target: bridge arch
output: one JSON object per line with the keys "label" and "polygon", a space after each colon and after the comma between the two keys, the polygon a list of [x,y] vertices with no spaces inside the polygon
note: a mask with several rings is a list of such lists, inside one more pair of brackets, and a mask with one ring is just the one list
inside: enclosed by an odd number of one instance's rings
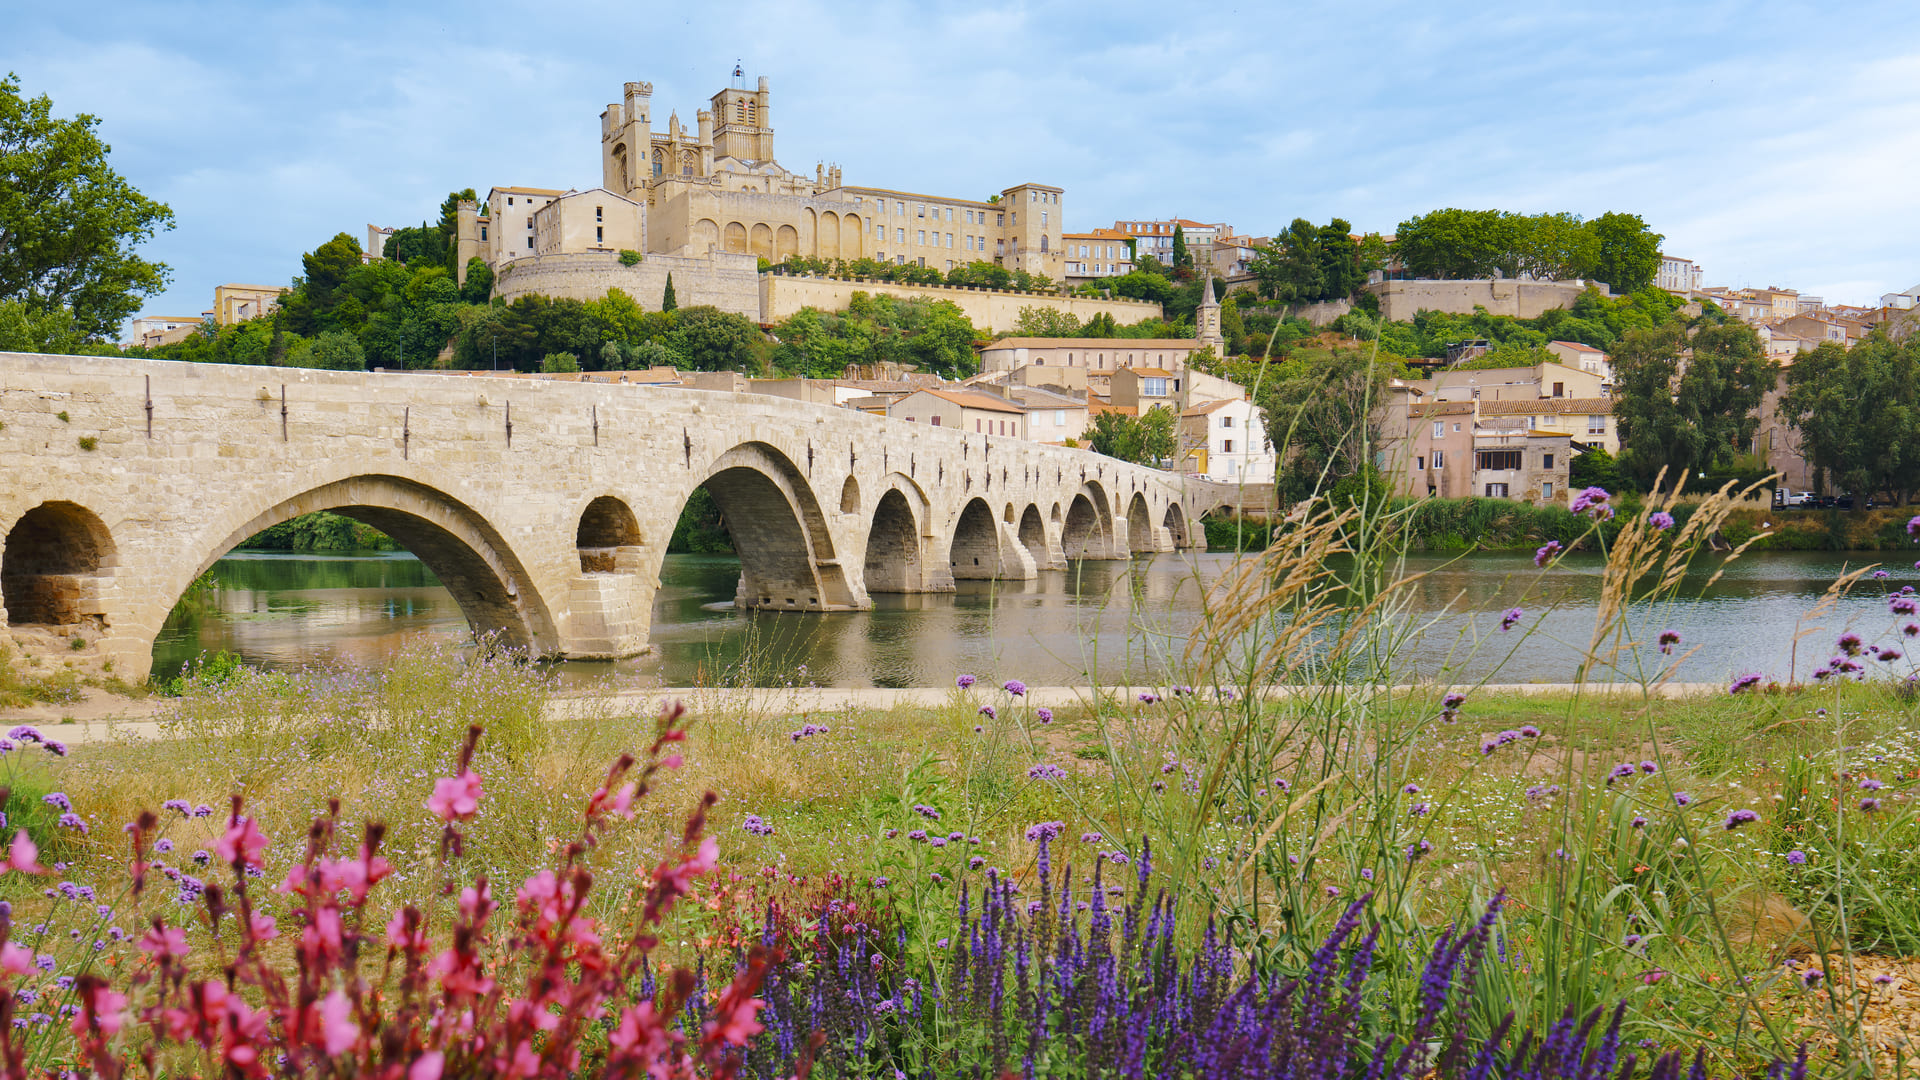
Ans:
{"label": "bridge arch", "polygon": [[1168,532],[1176,549],[1185,549],[1193,546],[1189,532],[1186,514],[1177,501],[1169,501],[1162,520],[1162,525]]}
{"label": "bridge arch", "polygon": [[[867,605],[854,596],[839,565],[827,519],[805,475],[783,451],[763,441],[738,444],[711,462],[704,478],[692,487],[705,487],[714,500],[740,562],[741,578],[735,601],[741,608],[789,611],[846,610]],[[676,512],[693,490],[691,486],[674,507]]]}
{"label": "bridge arch", "polygon": [[845,514],[857,513],[860,508],[860,495],[859,484],[854,476],[849,475],[842,487],[840,503],[840,513]]}
{"label": "bridge arch", "polygon": [[87,624],[104,629],[108,619],[103,593],[115,561],[115,544],[104,522],[88,508],[69,501],[48,501],[31,508],[8,530],[0,557],[0,595],[8,626],[68,627]]}
{"label": "bridge arch", "polygon": [[1151,552],[1157,550],[1150,511],[1144,494],[1135,492],[1129,501],[1127,512],[1129,550],[1134,553]]}
{"label": "bridge arch", "polygon": [[549,605],[538,583],[501,533],[480,513],[465,503],[429,485],[397,475],[371,474],[335,480],[273,504],[225,532],[219,541],[205,545],[191,572],[168,582],[162,592],[167,606],[138,620],[142,625],[159,628],[172,604],[213,563],[254,534],[294,518],[324,510],[362,522],[385,533],[426,564],[456,601],[476,636],[492,634],[501,645],[546,656],[560,652],[561,640]]}
{"label": "bridge arch", "polygon": [[1021,514],[1018,525],[1018,539],[1033,558],[1037,566],[1052,568],[1056,562],[1051,555],[1047,529],[1037,505],[1029,503]]}
{"label": "bridge arch", "polygon": [[1087,481],[1070,499],[1062,529],[1062,544],[1065,557],[1069,559],[1103,559],[1113,557],[1115,531],[1111,505],[1101,485],[1094,481]]}

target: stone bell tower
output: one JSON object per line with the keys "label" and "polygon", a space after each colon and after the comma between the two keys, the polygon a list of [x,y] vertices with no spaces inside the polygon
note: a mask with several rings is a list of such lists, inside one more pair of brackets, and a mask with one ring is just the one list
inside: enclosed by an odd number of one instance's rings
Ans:
{"label": "stone bell tower", "polygon": [[1225,344],[1221,324],[1220,305],[1214,294],[1211,265],[1204,268],[1201,298],[1195,314],[1195,335],[1203,346],[1213,346],[1218,354],[1224,355]]}
{"label": "stone bell tower", "polygon": [[653,89],[651,82],[626,82],[623,103],[609,104],[602,115],[603,145],[603,186],[608,190],[627,197],[645,199],[644,191],[651,176],[650,154],[652,146],[650,123],[650,100]]}

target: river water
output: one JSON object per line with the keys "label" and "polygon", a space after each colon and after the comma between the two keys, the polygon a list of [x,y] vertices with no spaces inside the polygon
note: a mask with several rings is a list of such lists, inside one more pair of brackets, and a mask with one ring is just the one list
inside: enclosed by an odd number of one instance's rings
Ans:
{"label": "river water", "polygon": [[[1233,564],[1231,554],[1160,554],[1123,562],[1088,562],[1026,582],[962,582],[956,594],[877,597],[872,611],[830,614],[738,613],[730,607],[739,570],[732,556],[680,555],[666,557],[648,655],[614,663],[578,662],[561,665],[562,680],[572,683],[607,679],[626,685],[758,685],[903,686],[947,684],[960,672],[1038,684],[1162,682],[1202,613],[1202,589]],[[467,642],[467,626],[455,602],[424,565],[405,553],[302,554],[234,551],[211,571],[220,585],[206,614],[164,630],[155,644],[155,673],[170,674],[204,651],[229,650],[255,665],[286,668],[319,662],[374,666],[407,641]],[[1544,574],[1518,555],[1410,556],[1406,571],[1426,575],[1408,591],[1396,666],[1406,676],[1558,682],[1573,677],[1591,633],[1599,590],[1598,556],[1572,556]],[[1865,580],[1821,617],[1802,621],[1843,570],[1892,558],[1884,553],[1750,555],[1731,564],[1709,589],[1705,572],[1691,577],[1677,606],[1634,616],[1636,639],[1670,627],[1682,633],[1681,681],[1718,681],[1750,670],[1785,679],[1793,668],[1803,678],[1825,660],[1843,628],[1888,643],[1898,637],[1883,596],[1920,575],[1905,562],[1888,562],[1888,581]],[[1647,647],[1623,655],[1622,667],[1667,662]],[[1512,632],[1498,630],[1499,613],[1518,604],[1527,614]],[[1793,654],[1795,633],[1814,628]]]}

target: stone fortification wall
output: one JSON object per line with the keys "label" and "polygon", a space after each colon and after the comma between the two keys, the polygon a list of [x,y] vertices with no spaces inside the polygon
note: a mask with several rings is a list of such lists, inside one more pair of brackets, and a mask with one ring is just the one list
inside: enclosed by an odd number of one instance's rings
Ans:
{"label": "stone fortification wall", "polygon": [[759,321],[761,316],[755,257],[715,252],[710,259],[648,253],[636,266],[623,266],[615,253],[555,253],[518,259],[504,266],[494,285],[494,295],[510,302],[527,295],[593,300],[604,298],[612,287],[621,289],[646,310],[659,311],[667,276],[672,274],[678,306],[709,305]]}
{"label": "stone fortification wall", "polygon": [[1421,310],[1470,315],[1479,306],[1491,314],[1533,319],[1549,310],[1570,308],[1589,285],[1608,292],[1606,285],[1581,281],[1527,281],[1511,279],[1481,279],[1473,280],[1395,280],[1369,284],[1363,288],[1379,298],[1382,317],[1394,321],[1409,321]]}
{"label": "stone fortification wall", "polygon": [[778,322],[809,306],[826,311],[845,310],[855,290],[872,294],[950,300],[957,304],[978,330],[1013,328],[1023,307],[1048,307],[1075,315],[1084,323],[1098,313],[1110,314],[1121,326],[1164,315],[1159,303],[1129,299],[1094,299],[1051,294],[1010,292],[962,286],[911,285],[867,280],[847,280],[768,273],[760,277],[760,319],[766,323]]}

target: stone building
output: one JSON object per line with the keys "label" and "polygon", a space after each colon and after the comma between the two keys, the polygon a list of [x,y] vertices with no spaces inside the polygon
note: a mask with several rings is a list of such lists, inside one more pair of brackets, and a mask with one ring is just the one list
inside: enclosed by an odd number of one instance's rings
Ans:
{"label": "stone building", "polygon": [[813,175],[789,171],[776,160],[768,81],[763,75],[753,91],[737,85],[716,92],[691,131],[672,113],[663,131],[651,128],[651,82],[627,82],[622,102],[610,104],[602,115],[603,186],[647,205],[649,252],[698,256],[711,249],[781,261],[793,255],[815,258],[874,259],[946,270],[976,259],[1058,279],[1063,276],[1064,191],[1041,183],[1015,185],[988,202],[873,187],[845,187],[839,166],[817,165]]}
{"label": "stone building", "polygon": [[[597,296],[619,286],[648,308],[655,308],[667,265],[678,289],[690,289],[731,310],[758,317],[747,291],[758,259],[780,262],[791,256],[825,259],[869,259],[948,270],[977,260],[1058,280],[1066,275],[1064,189],[1034,182],[1015,185],[986,201],[843,184],[839,166],[818,165],[812,175],[787,170],[775,159],[769,85],[763,76],[754,90],[737,85],[717,92],[689,129],[674,112],[660,131],[651,126],[652,83],[627,82],[622,102],[609,104],[601,116],[603,186],[584,193],[532,187],[495,187],[484,206],[462,203],[458,209],[457,254],[462,281],[468,261],[477,256],[496,272],[496,294],[510,300],[537,290],[551,296]],[[663,260],[651,269],[629,262],[613,267],[605,256],[623,249]],[[544,241],[538,215],[554,204],[563,204]],[[513,263],[539,259],[537,273],[511,275]],[[600,216],[590,221],[572,206],[595,206]]]}

